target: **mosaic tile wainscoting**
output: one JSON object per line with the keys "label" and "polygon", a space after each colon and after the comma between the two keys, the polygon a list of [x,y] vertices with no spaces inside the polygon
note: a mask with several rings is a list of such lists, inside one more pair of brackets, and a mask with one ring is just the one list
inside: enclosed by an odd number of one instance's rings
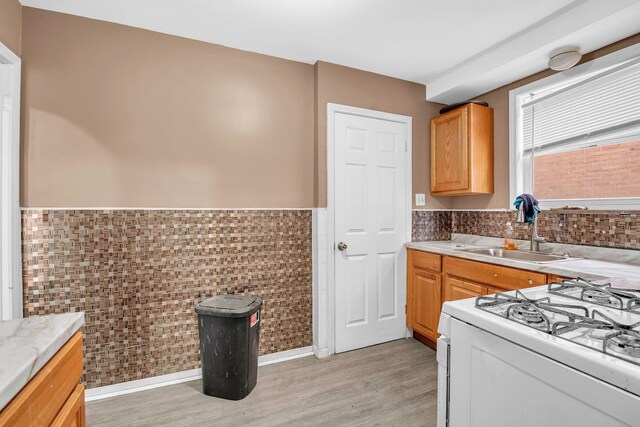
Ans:
{"label": "mosaic tile wainscoting", "polygon": [[312,345],[312,210],[29,210],[22,211],[24,298],[24,316],[77,311],[86,312],[85,339],[85,384],[91,388],[199,368],[197,317],[194,310],[196,302],[213,295],[227,293],[257,295],[264,299],[261,323],[260,352],[266,354]]}
{"label": "mosaic tile wainscoting", "polygon": [[[640,211],[581,211],[565,210],[563,211],[544,211],[539,218],[539,233],[550,242],[569,244],[640,250]],[[515,223],[515,211],[413,211],[413,241],[449,240],[451,233],[478,235],[492,237],[502,237],[506,222],[511,222],[515,230],[514,239],[530,240],[531,232],[529,225]]]}

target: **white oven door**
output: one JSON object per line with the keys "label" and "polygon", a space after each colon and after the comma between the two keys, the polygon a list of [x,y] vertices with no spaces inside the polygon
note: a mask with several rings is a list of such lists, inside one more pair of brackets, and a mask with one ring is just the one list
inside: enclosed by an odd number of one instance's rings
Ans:
{"label": "white oven door", "polygon": [[581,372],[470,325],[452,318],[450,327],[449,370],[449,426],[537,426],[599,426],[611,426],[638,425],[640,418],[640,397],[586,375]]}

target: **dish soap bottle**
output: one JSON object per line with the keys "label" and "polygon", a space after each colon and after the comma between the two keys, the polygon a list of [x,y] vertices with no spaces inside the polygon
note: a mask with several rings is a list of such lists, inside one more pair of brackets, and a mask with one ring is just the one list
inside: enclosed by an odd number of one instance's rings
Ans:
{"label": "dish soap bottle", "polygon": [[507,222],[505,226],[504,233],[504,248],[509,250],[513,250],[517,248],[517,244],[512,240],[513,238],[514,229],[513,228],[511,222]]}

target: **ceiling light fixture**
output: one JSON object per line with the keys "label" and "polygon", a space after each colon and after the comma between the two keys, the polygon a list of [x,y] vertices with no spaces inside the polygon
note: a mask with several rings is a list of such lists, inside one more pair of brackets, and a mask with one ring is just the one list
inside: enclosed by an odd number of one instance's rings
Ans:
{"label": "ceiling light fixture", "polygon": [[575,50],[568,50],[563,52],[556,54],[550,57],[548,64],[549,68],[556,71],[563,71],[571,68],[579,62],[582,57],[582,55],[579,51]]}

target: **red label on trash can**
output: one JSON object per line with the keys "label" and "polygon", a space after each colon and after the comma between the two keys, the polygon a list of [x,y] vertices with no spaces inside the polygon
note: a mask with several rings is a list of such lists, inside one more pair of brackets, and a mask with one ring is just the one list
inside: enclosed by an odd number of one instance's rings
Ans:
{"label": "red label on trash can", "polygon": [[257,322],[258,324],[259,318],[259,311],[257,311],[257,312],[251,315],[250,323],[250,327],[253,327]]}

